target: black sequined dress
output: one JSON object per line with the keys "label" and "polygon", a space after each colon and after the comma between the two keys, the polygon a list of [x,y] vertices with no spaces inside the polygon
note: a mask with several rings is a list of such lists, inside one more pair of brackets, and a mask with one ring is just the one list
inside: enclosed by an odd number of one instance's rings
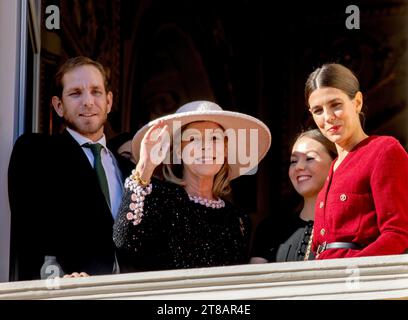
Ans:
{"label": "black sequined dress", "polygon": [[151,194],[145,196],[143,217],[140,223],[136,225],[127,219],[132,192],[126,188],[114,227],[113,234],[114,241],[118,249],[118,258],[121,272],[127,272],[215,266],[231,265],[248,263],[249,251],[250,221],[248,215],[225,200],[225,208],[214,209],[192,202],[183,188],[175,184],[154,179],[152,183],[153,187]]}

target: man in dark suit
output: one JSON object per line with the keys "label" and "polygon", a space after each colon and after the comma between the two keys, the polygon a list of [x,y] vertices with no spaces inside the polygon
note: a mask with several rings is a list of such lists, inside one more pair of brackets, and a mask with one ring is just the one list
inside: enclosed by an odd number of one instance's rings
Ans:
{"label": "man in dark suit", "polygon": [[120,204],[123,188],[123,179],[114,156],[107,148],[104,132],[104,125],[112,105],[113,95],[108,89],[107,80],[104,68],[97,62],[85,57],[78,57],[67,60],[61,67],[56,75],[57,93],[52,99],[52,104],[56,112],[64,121],[66,128],[61,134],[50,136],[35,134],[24,134],[16,141],[10,161],[9,172],[9,197],[12,214],[11,241],[11,280],[26,280],[40,278],[40,272],[42,278],[59,276],[72,277],[113,273],[117,271],[115,248],[112,238],[112,228],[114,219]]}

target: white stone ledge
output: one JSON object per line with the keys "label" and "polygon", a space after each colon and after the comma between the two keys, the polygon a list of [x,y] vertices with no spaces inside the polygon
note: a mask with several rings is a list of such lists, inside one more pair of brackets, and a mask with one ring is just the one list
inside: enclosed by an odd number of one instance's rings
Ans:
{"label": "white stone ledge", "polygon": [[[3,283],[0,284],[0,299],[128,299],[171,300],[196,299],[205,300],[240,299],[244,300],[257,299],[408,299],[408,255],[387,256],[300,262],[277,263],[207,268],[145,272],[72,279],[57,279],[58,283],[45,280]],[[52,287],[58,285],[58,289]]]}

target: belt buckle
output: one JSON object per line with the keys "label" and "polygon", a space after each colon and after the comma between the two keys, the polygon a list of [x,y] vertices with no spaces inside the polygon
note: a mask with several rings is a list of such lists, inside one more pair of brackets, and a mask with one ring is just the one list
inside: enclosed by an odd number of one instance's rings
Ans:
{"label": "belt buckle", "polygon": [[320,245],[318,246],[316,254],[317,252],[317,256],[318,255],[324,251],[326,250],[327,243],[326,241],[324,242]]}

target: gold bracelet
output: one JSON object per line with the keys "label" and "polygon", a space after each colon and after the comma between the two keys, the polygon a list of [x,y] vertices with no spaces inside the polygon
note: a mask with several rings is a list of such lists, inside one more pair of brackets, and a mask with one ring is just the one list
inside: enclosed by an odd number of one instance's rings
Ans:
{"label": "gold bracelet", "polygon": [[133,169],[132,175],[132,179],[136,181],[137,183],[143,187],[145,187],[150,184],[148,183],[151,181],[145,180],[144,180],[140,177],[140,173],[138,171],[134,170]]}

